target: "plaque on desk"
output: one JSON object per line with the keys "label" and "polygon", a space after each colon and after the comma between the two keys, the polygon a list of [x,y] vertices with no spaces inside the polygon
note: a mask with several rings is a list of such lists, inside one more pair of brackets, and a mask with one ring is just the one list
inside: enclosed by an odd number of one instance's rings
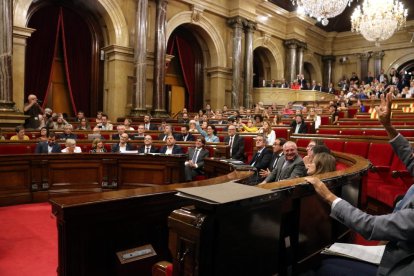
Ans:
{"label": "plaque on desk", "polygon": [[276,194],[274,191],[264,189],[252,186],[249,186],[232,182],[225,183],[200,187],[184,188],[178,188],[178,193],[176,195],[194,200],[196,205],[209,206],[234,203],[241,204],[249,204],[267,201],[275,198]]}

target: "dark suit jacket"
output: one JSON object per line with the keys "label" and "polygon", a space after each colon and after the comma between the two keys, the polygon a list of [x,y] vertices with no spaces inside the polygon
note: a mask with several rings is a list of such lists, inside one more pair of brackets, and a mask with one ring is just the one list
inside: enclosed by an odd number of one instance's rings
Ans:
{"label": "dark suit jacket", "polygon": [[73,133],[72,133],[68,135],[64,133],[63,133],[59,135],[58,138],[58,139],[62,140],[71,139],[75,139],[75,140],[77,139],[77,135]]}
{"label": "dark suit jacket", "polygon": [[[242,161],[244,161],[245,157],[244,152],[244,138],[239,135],[240,134],[235,134],[235,135],[233,139],[232,153],[231,158],[234,159]],[[230,136],[226,136],[223,141],[227,144],[229,144],[230,138]]]}
{"label": "dark suit jacket", "polygon": [[[204,148],[203,147],[197,157],[196,163],[198,167],[196,170],[202,170],[204,165],[204,159],[208,157],[209,157],[209,151],[206,149]],[[188,151],[188,160],[192,160],[195,152],[195,148],[191,147]]]}
{"label": "dark suit jacket", "polygon": [[[266,148],[264,148],[259,156],[256,161],[254,165],[258,172],[262,169],[266,170],[270,163],[272,158],[272,151]],[[250,165],[252,165],[258,153],[256,151],[256,153],[253,157],[250,163]]]}
{"label": "dark suit jacket", "polygon": [[[35,152],[36,153],[48,153],[48,142],[40,142],[36,145]],[[52,147],[52,153],[61,153],[61,146],[59,144],[55,143]]]}
{"label": "dark suit jacket", "polygon": [[[158,140],[164,140],[164,137],[165,137],[165,139],[168,138],[164,136],[166,136],[167,136],[166,134],[162,133],[158,136]],[[182,135],[173,134],[173,138],[174,137],[176,141],[180,141],[180,136]]]}
{"label": "dark suit jacket", "polygon": [[[174,145],[172,152],[172,154],[183,154],[182,148],[180,146],[176,145]],[[167,146],[163,146],[160,150],[159,152],[165,154],[166,150],[167,150]]]}
{"label": "dark suit jacket", "polygon": [[[305,122],[302,122],[299,128],[298,133],[307,133],[307,126]],[[296,132],[295,131],[297,125],[296,121],[293,121],[291,125],[291,132],[292,134]]]}
{"label": "dark suit jacket", "polygon": [[[120,146],[119,148],[119,143],[115,143],[117,144],[112,145],[111,152],[115,153],[119,152]],[[126,146],[126,150],[130,151],[135,150],[134,146],[130,145],[132,144],[127,143]]]}
{"label": "dark suit jacket", "polygon": [[[149,130],[158,130],[157,126],[154,124],[150,123],[149,126]],[[144,122],[144,126],[145,128],[145,124]]]}
{"label": "dark suit jacket", "polygon": [[306,176],[306,168],[301,157],[297,156],[292,162],[290,162],[284,166],[284,162],[289,162],[285,160],[285,156],[283,155],[276,166],[271,173],[265,180],[267,183],[272,182],[278,181],[280,180]]}
{"label": "dark suit jacket", "polygon": [[118,133],[114,134],[112,134],[111,139],[114,140],[120,140],[120,137]]}
{"label": "dark suit jacket", "polygon": [[[158,148],[154,147],[156,146],[151,146],[150,151],[150,153],[157,153],[159,152]],[[145,145],[144,145],[140,147],[139,146],[138,153],[145,153]]]}
{"label": "dark suit jacket", "polygon": [[[188,133],[186,141],[195,141],[195,137],[190,133]],[[178,138],[177,141],[184,141],[184,139],[183,135],[178,136],[180,137],[176,137]]]}

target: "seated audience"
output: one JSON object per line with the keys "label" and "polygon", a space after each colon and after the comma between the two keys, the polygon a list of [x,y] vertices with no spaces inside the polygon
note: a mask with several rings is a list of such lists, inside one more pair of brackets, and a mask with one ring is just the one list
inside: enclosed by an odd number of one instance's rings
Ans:
{"label": "seated audience", "polygon": [[48,141],[48,129],[45,127],[41,127],[40,131],[38,132],[40,132],[40,136],[36,139],[41,142]]}
{"label": "seated audience", "polygon": [[240,135],[236,133],[236,128],[233,124],[228,127],[228,134],[229,135],[224,138],[224,142],[229,145],[230,157],[233,159],[237,160],[244,161],[245,157],[244,152],[244,139]]}
{"label": "seated audience", "polygon": [[272,128],[268,121],[264,121],[263,124],[263,126],[259,129],[258,133],[262,133],[263,135],[266,139],[266,145],[273,145],[274,142],[276,138],[276,134],[274,130]]}
{"label": "seated audience", "polygon": [[336,169],[336,160],[334,156],[329,153],[325,152],[321,152],[314,155],[313,161],[309,163],[307,167],[307,175],[309,176],[323,173],[335,171]]}
{"label": "seated audience", "polygon": [[101,119],[101,123],[98,123],[97,126],[99,129],[104,130],[113,130],[113,126],[108,120],[108,118],[106,114],[102,114]]}
{"label": "seated audience", "polygon": [[37,144],[35,149],[35,153],[61,153],[61,146],[57,143],[56,142],[56,134],[53,132],[49,132],[48,135],[48,140],[46,141],[42,141]]}
{"label": "seated audience", "polygon": [[283,151],[284,153],[281,160],[279,161],[277,166],[273,170],[270,175],[269,175],[259,184],[263,184],[276,181],[293,178],[302,177],[306,175],[306,169],[302,159],[298,154],[296,142],[288,141],[283,145]]}
{"label": "seated audience", "polygon": [[160,153],[167,154],[167,155],[174,154],[183,154],[182,148],[174,143],[176,143],[176,141],[173,135],[169,135],[166,140],[166,145],[164,146],[160,149]]}
{"label": "seated audience", "polygon": [[185,163],[185,180],[188,181],[192,181],[192,180],[195,176],[204,174],[203,168],[204,164],[204,159],[208,157],[209,156],[209,152],[205,147],[206,142],[204,138],[205,137],[198,137],[195,142],[195,148],[189,148],[188,153],[188,159]]}
{"label": "seated audience", "polygon": [[92,145],[92,150],[91,148],[90,153],[100,153],[107,152],[107,151],[104,144],[102,140],[98,138],[97,138],[93,140]]}
{"label": "seated audience", "polygon": [[216,130],[214,125],[207,125],[207,131],[205,131],[201,128],[197,119],[195,119],[196,123],[196,128],[199,133],[206,139],[206,142],[220,142],[218,137],[216,135]]}
{"label": "seated audience", "polygon": [[126,118],[124,121],[124,125],[126,130],[129,131],[134,131],[135,129],[131,126],[132,122],[131,119]]}
{"label": "seated audience", "polygon": [[196,126],[196,121],[194,120],[190,120],[189,125],[189,130],[187,130],[191,133],[198,133]]}
{"label": "seated audience", "polygon": [[58,115],[57,113],[57,117],[56,122],[53,123],[53,129],[56,130],[63,130],[64,126],[68,124],[68,122],[64,119],[63,114],[59,113]]}
{"label": "seated audience", "polygon": [[132,140],[142,140],[144,139],[146,135],[145,134],[145,128],[144,124],[140,124],[138,127],[137,134],[133,136]]}
{"label": "seated audience", "polygon": [[252,119],[248,119],[247,124],[241,123],[242,128],[244,132],[257,133],[258,131],[258,129],[255,125],[254,127],[253,121]]}
{"label": "seated audience", "polygon": [[79,124],[82,120],[83,119],[87,119],[85,116],[83,111],[79,110],[76,116],[75,121],[75,122],[79,122]]}
{"label": "seated audience", "polygon": [[30,140],[30,138],[26,135],[25,134],[25,130],[23,126],[17,126],[15,129],[16,135],[11,136],[10,140],[13,141],[26,140]]}
{"label": "seated audience", "polygon": [[63,129],[64,133],[60,134],[59,137],[60,140],[73,139],[77,140],[77,135],[73,133],[72,134],[73,128],[74,127],[70,124],[66,124]]}
{"label": "seated audience", "polygon": [[[307,177],[306,180],[314,186],[315,190],[331,207],[331,217],[339,221],[369,240],[381,240],[386,241],[386,246],[379,266],[348,259],[330,258],[323,261],[317,275],[414,275],[414,212],[411,210],[414,203],[414,185],[411,186],[405,195],[396,205],[393,212],[389,214],[376,216],[368,214],[353,206],[330,191],[324,183],[316,177]],[[404,163],[411,175],[414,176],[414,162],[413,149],[409,143],[391,124],[391,114],[392,94],[387,94],[385,102],[384,96],[381,96],[381,103],[377,110],[380,122],[383,124],[389,136],[391,145],[398,156]]]}
{"label": "seated audience", "polygon": [[65,153],[81,153],[82,151],[80,147],[76,146],[76,140],[69,138],[68,140],[67,138],[65,144],[66,148],[65,148],[60,152]]}
{"label": "seated audience", "polygon": [[116,134],[112,134],[111,139],[114,140],[120,140],[121,135],[124,133],[125,133],[126,129],[124,125],[119,125],[115,128],[117,128],[117,132]]}
{"label": "seated audience", "polygon": [[79,124],[76,129],[77,130],[82,130],[87,131],[91,130],[91,127],[90,126],[87,118],[81,118]]}
{"label": "seated audience", "polygon": [[181,127],[181,136],[177,137],[180,138],[176,140],[180,141],[195,141],[195,137],[189,132],[189,127],[186,125]]}
{"label": "seated audience", "polygon": [[313,120],[315,129],[319,129],[319,128],[321,124],[321,117],[318,115],[317,114],[314,108],[311,108],[307,117],[306,118],[306,119],[311,120]]}
{"label": "seated audience", "polygon": [[262,169],[258,172],[262,180],[264,179],[271,174],[271,173],[276,167],[278,163],[282,160],[283,152],[283,146],[286,142],[286,139],[282,138],[277,138],[272,146],[273,152],[272,158],[267,169]]}
{"label": "seated audience", "polygon": [[158,129],[156,125],[151,123],[151,116],[149,115],[145,115],[144,118],[144,124],[145,130],[156,130]]}
{"label": "seated audience", "polygon": [[266,170],[267,169],[271,161],[272,157],[272,152],[268,149],[266,147],[266,140],[264,136],[262,135],[257,135],[255,139],[255,144],[257,152],[255,154],[250,162],[251,166],[256,168],[258,173],[262,170]]}
{"label": "seated audience", "polygon": [[123,133],[120,137],[119,143],[112,145],[111,152],[116,153],[125,153],[125,152],[134,150],[134,147],[130,144],[128,143],[129,137],[130,136],[126,133]]}
{"label": "seated audience", "polygon": [[303,119],[303,116],[301,115],[296,115],[295,118],[296,119],[292,121],[291,126],[291,132],[295,134],[302,133],[307,133],[307,126]]}
{"label": "seated audience", "polygon": [[144,139],[144,145],[138,148],[138,153],[158,153],[158,148],[152,145],[152,139],[151,135],[146,135]]}

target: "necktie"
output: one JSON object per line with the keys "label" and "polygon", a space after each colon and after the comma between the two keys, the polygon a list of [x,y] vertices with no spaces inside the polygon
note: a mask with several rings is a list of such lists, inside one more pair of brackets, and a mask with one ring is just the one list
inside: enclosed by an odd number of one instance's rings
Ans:
{"label": "necktie", "polygon": [[230,158],[232,155],[233,138],[235,137],[231,136],[229,141],[230,153]]}
{"label": "necktie", "polygon": [[150,152],[150,148],[148,147],[146,147],[146,149],[145,153],[149,153]]}
{"label": "necktie", "polygon": [[199,149],[195,149],[192,160],[192,161],[195,165],[198,157]]}
{"label": "necktie", "polygon": [[254,166],[256,162],[259,157],[261,152],[257,152],[254,158],[253,159],[253,163],[252,161],[251,165]]}
{"label": "necktie", "polygon": [[145,124],[145,129],[148,130],[149,130],[149,124]]}

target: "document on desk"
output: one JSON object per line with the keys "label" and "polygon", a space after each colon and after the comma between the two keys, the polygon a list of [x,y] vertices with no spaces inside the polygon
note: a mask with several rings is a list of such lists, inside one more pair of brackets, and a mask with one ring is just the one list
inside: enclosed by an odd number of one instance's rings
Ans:
{"label": "document on desk", "polygon": [[353,244],[341,243],[335,243],[328,248],[326,248],[320,253],[330,255],[341,256],[356,259],[375,264],[379,264],[382,258],[385,249],[385,245],[375,246],[366,246]]}

